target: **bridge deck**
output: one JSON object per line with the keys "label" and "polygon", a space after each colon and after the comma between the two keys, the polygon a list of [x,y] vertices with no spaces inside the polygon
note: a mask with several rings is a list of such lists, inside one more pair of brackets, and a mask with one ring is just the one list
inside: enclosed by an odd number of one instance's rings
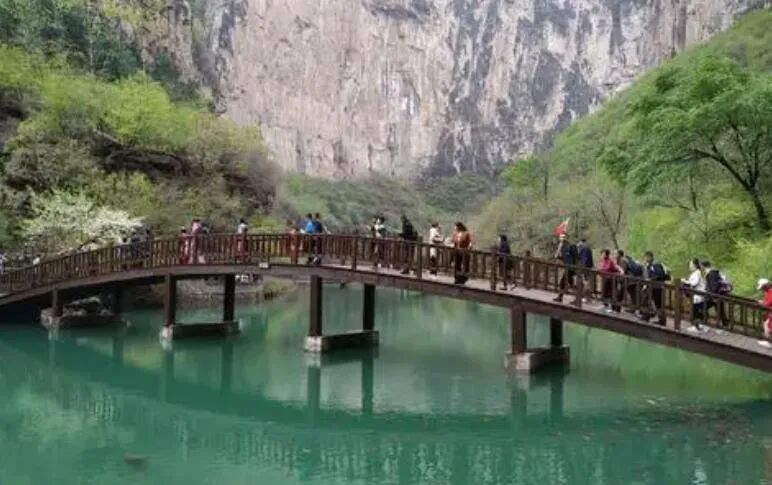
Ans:
{"label": "bridge deck", "polygon": [[[266,234],[244,236],[226,235],[203,236],[187,239],[161,239],[133,245],[105,248],[46,261],[38,265],[0,275],[0,311],[0,319],[7,314],[5,309],[11,305],[28,302],[44,306],[64,291],[70,298],[81,292],[117,285],[132,285],[157,282],[165,277],[188,278],[253,273],[286,277],[320,276],[325,279],[356,281],[367,284],[400,288],[489,304],[595,327],[718,358],[772,373],[772,349],[759,346],[763,322],[770,310],[749,299],[704,293],[665,283],[627,276],[605,274],[589,268],[568,267],[556,262],[489,252],[457,249],[414,242],[353,236],[302,236]],[[685,330],[698,320],[692,309],[691,300],[697,293],[723,307],[728,330],[721,330],[716,315],[704,321],[707,332],[692,333]],[[606,297],[622,308],[623,313],[606,313],[600,303],[602,286],[612,290]],[[643,311],[655,312],[668,323],[664,327],[638,320],[633,313]],[[324,265],[302,265],[299,258],[310,253],[320,255]],[[503,277],[518,284],[513,291],[491,290],[499,286]],[[562,282],[566,292],[565,303],[555,303],[553,299]],[[464,286],[452,284],[455,274],[465,274],[469,279]],[[417,274],[403,275],[394,269],[407,267],[415,269]],[[661,308],[651,306],[656,292],[661,295]],[[440,276],[431,277],[427,270],[432,264]],[[588,298],[590,303],[570,304]],[[381,269],[373,267],[377,260]]]}
{"label": "bridge deck", "polygon": [[[676,330],[675,325],[675,319],[668,315],[665,330],[698,340],[703,340],[757,354],[772,359],[772,349],[759,345],[759,340],[753,337],[706,325],[702,325],[703,332],[693,333],[684,329]],[[531,301],[553,306],[562,306],[568,309],[572,309],[571,301],[575,298],[568,294],[564,299],[565,303],[557,303],[552,300],[557,296],[555,292],[536,289],[527,289],[520,286],[506,290],[500,289],[490,290],[490,281],[481,279],[470,279],[459,289],[467,288],[489,293],[495,293],[501,295],[510,295]],[[662,331],[663,327],[657,324],[647,322],[639,318],[633,313],[629,311],[623,311],[610,314],[605,312],[605,307],[601,301],[591,299],[582,305],[582,311],[594,313],[602,317],[608,317],[634,325],[649,328],[655,331]],[[359,267],[357,271],[370,273],[374,275],[387,275],[393,277],[411,279],[415,281],[427,281],[455,287],[453,277],[441,274],[430,278],[426,276],[419,280],[413,273],[409,275],[403,275],[397,270],[381,268],[377,271],[369,267]],[[348,270],[346,266],[330,264],[324,266]]]}

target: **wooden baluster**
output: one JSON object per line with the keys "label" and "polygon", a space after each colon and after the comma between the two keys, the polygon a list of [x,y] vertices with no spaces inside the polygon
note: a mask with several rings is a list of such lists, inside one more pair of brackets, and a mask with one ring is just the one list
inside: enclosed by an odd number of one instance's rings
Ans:
{"label": "wooden baluster", "polygon": [[497,253],[492,253],[492,267],[490,273],[490,287],[492,291],[495,291],[497,287],[497,277],[498,261],[499,257],[498,257]]}
{"label": "wooden baluster", "polygon": [[351,240],[351,269],[355,271],[357,270],[357,266],[359,257],[359,248],[361,240],[357,237],[353,237]]}
{"label": "wooden baluster", "polygon": [[424,256],[423,257],[424,250],[424,246],[420,237],[415,245],[414,251],[418,252],[417,253],[416,278],[421,279],[423,278],[423,274]]}
{"label": "wooden baluster", "polygon": [[681,324],[683,313],[683,307],[684,301],[683,296],[683,292],[681,288],[676,287],[674,290],[674,330],[681,330]]}
{"label": "wooden baluster", "polygon": [[740,324],[743,331],[743,333],[747,333],[747,305],[743,304],[744,305],[740,305]]}
{"label": "wooden baluster", "polygon": [[531,288],[531,263],[529,259],[523,259],[523,263],[522,279],[524,288],[527,290]]}

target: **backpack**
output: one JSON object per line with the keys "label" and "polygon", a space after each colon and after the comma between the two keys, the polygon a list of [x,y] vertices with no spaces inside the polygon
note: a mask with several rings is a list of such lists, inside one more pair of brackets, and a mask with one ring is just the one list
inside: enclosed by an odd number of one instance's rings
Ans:
{"label": "backpack", "polygon": [[720,282],[718,290],[718,293],[724,295],[730,295],[733,291],[733,285],[731,281],[727,277],[725,274],[720,272]]}
{"label": "backpack", "polygon": [[651,276],[653,280],[658,281],[670,281],[671,277],[670,270],[666,266],[658,262],[654,262],[651,267]]}
{"label": "backpack", "polygon": [[642,265],[629,256],[625,256],[626,262],[627,274],[636,277],[642,277],[643,275],[644,269]]}

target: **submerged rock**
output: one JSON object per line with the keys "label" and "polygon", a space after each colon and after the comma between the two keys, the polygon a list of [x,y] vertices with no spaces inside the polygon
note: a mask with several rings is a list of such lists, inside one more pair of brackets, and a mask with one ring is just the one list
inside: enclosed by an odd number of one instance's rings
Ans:
{"label": "submerged rock", "polygon": [[54,317],[52,308],[46,308],[41,313],[41,325],[49,329],[54,328],[97,327],[121,323],[120,317],[107,308],[99,297],[93,297],[70,302],[64,305],[61,317]]}

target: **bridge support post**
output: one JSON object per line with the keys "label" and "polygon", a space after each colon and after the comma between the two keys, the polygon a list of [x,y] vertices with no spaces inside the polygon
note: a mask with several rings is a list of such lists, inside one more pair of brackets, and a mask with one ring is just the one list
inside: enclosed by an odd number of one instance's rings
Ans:
{"label": "bridge support post", "polygon": [[238,333],[239,329],[237,323],[234,319],[235,291],[235,275],[226,275],[224,298],[224,318],[230,318],[222,322],[208,323],[179,324],[176,322],[177,316],[177,278],[172,275],[166,275],[164,287],[164,326],[161,332],[161,337],[165,339],[173,339],[218,336],[226,336]]}
{"label": "bridge support post", "polygon": [[164,327],[173,327],[176,322],[177,298],[177,282],[175,277],[171,275],[166,275],[164,282]]}
{"label": "bridge support post", "polygon": [[379,335],[377,331],[373,330],[374,323],[375,289],[374,285],[365,285],[363,307],[363,329],[334,335],[323,335],[322,309],[323,293],[322,277],[312,276],[310,284],[310,295],[309,330],[304,347],[307,352],[326,352],[345,348],[370,347],[378,344]]}
{"label": "bridge support post", "polygon": [[111,304],[111,310],[114,315],[120,315],[123,311],[123,289],[119,287],[114,289],[112,293]]}
{"label": "bridge support post", "polygon": [[550,318],[550,347],[563,347],[563,324],[562,320],[555,318]]}
{"label": "bridge support post", "polygon": [[61,318],[63,314],[63,307],[64,303],[59,290],[53,290],[51,297],[51,314],[53,319],[57,320]]}
{"label": "bridge support post", "polygon": [[550,347],[527,348],[527,320],[526,313],[521,306],[517,305],[511,309],[511,351],[505,356],[505,367],[509,370],[519,373],[532,373],[546,366],[557,364],[563,364],[569,361],[570,354],[568,347],[562,344],[562,321],[558,319],[550,319]]}
{"label": "bridge support post", "polygon": [[374,329],[375,307],[375,285],[365,284],[364,287],[363,310],[363,331],[371,331]]}
{"label": "bridge support post", "polygon": [[226,275],[224,284],[223,305],[223,322],[231,322],[235,321],[235,293],[236,279],[235,275]]}

